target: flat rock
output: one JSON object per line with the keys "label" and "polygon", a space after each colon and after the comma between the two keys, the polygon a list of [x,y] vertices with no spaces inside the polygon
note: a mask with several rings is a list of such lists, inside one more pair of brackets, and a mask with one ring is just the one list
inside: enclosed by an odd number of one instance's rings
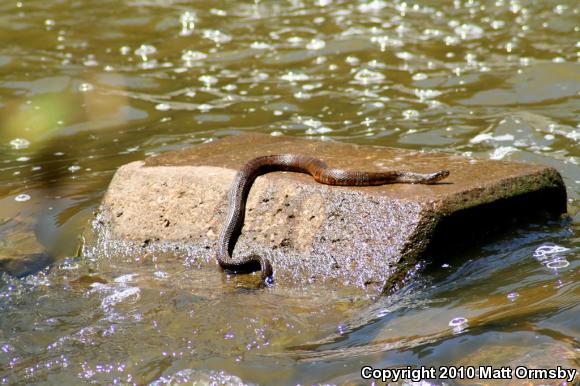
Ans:
{"label": "flat rock", "polygon": [[419,259],[435,251],[481,238],[490,228],[536,212],[560,214],[566,211],[566,192],[561,176],[555,169],[539,165],[463,157],[449,154],[347,144],[245,133],[124,165],[116,173],[110,184],[94,223],[94,231],[83,248],[85,253],[97,256],[108,255],[172,256],[187,260],[197,266],[216,269],[215,254],[217,241],[227,210],[227,194],[237,169],[249,159],[268,154],[293,153],[316,156],[334,167],[364,171],[399,170],[426,172],[448,169],[451,176],[434,185],[394,184],[372,187],[341,187],[319,184],[310,176],[298,173],[276,172],[259,177],[250,191],[244,228],[234,251],[235,256],[256,252],[270,258],[274,268],[276,285],[314,282],[363,287],[378,290],[391,285],[415,267]]}

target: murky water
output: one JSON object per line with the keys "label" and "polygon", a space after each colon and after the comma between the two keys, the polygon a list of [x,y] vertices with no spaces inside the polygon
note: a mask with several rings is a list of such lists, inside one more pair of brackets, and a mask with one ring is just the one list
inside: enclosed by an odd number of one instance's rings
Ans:
{"label": "murky water", "polygon": [[[253,1],[105,0],[9,1],[0,2],[0,266],[15,275],[37,272],[20,278],[4,274],[0,279],[0,381],[7,384],[156,384],[188,382],[223,384],[363,384],[360,367],[455,366],[481,365],[580,368],[579,280],[580,134],[580,44],[579,9],[576,1],[307,1]],[[322,291],[282,288],[254,291],[238,288],[217,272],[202,272],[179,261],[141,262],[137,259],[89,259],[77,256],[80,238],[117,167],[132,160],[245,131],[339,140],[352,143],[423,149],[541,163],[556,167],[564,175],[569,195],[569,217],[519,227],[456,254],[393,297],[376,299],[350,290]],[[475,381],[439,380],[431,384],[469,384]]]}

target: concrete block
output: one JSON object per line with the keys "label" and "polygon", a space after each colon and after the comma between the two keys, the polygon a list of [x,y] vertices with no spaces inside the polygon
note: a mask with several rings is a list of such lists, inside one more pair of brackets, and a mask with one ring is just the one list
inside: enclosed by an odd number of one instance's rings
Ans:
{"label": "concrete block", "polygon": [[347,144],[245,133],[124,165],[117,172],[111,182],[94,223],[94,231],[84,247],[85,253],[97,256],[137,255],[187,259],[199,268],[219,269],[215,260],[216,243],[227,211],[227,193],[238,167],[251,158],[268,154],[293,153],[316,156],[332,167],[364,171],[403,170],[427,173],[448,168],[451,176],[434,185],[392,184],[375,187],[340,187],[318,184],[311,176],[295,173],[277,172],[258,177],[249,194],[244,228],[233,255],[256,252],[270,258],[274,269],[275,285],[293,285],[297,283],[314,282],[362,287],[377,290],[389,287],[410,271],[427,252],[479,238],[491,227],[534,212],[545,212],[557,215],[566,211],[566,192],[561,176],[555,169],[539,165],[463,157],[449,154]]}

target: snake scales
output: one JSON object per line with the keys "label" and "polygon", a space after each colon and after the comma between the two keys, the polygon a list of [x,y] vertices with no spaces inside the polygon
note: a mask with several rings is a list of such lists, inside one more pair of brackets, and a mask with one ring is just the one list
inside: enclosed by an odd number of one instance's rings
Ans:
{"label": "snake scales", "polygon": [[268,259],[257,255],[251,255],[236,259],[232,258],[234,247],[242,228],[245,216],[245,204],[250,189],[254,181],[258,176],[275,171],[289,171],[310,174],[317,182],[330,185],[351,186],[370,186],[394,183],[412,183],[431,184],[449,176],[449,171],[443,170],[427,174],[399,171],[373,172],[352,171],[333,168],[328,167],[326,163],[314,157],[290,154],[258,156],[249,161],[237,172],[229,194],[229,204],[227,216],[219,238],[218,245],[217,260],[221,268],[233,273],[248,273],[261,270],[261,284],[266,285],[271,285],[273,272],[271,264]]}

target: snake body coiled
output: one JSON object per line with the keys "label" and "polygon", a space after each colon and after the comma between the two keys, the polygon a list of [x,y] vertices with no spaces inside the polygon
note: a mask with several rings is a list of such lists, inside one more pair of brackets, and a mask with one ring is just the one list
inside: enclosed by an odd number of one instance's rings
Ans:
{"label": "snake body coiled", "polygon": [[450,171],[442,170],[428,174],[400,171],[370,172],[352,171],[333,168],[329,168],[326,163],[314,157],[291,154],[259,156],[249,161],[237,172],[229,193],[229,203],[227,216],[218,241],[217,261],[222,269],[234,273],[249,273],[261,270],[261,283],[266,286],[273,282],[273,271],[270,261],[262,256],[252,255],[234,259],[232,255],[235,245],[244,223],[246,199],[253,183],[258,176],[275,171],[289,171],[310,174],[318,182],[323,184],[345,186],[373,186],[394,183],[412,183],[429,184],[434,183],[448,176]]}

